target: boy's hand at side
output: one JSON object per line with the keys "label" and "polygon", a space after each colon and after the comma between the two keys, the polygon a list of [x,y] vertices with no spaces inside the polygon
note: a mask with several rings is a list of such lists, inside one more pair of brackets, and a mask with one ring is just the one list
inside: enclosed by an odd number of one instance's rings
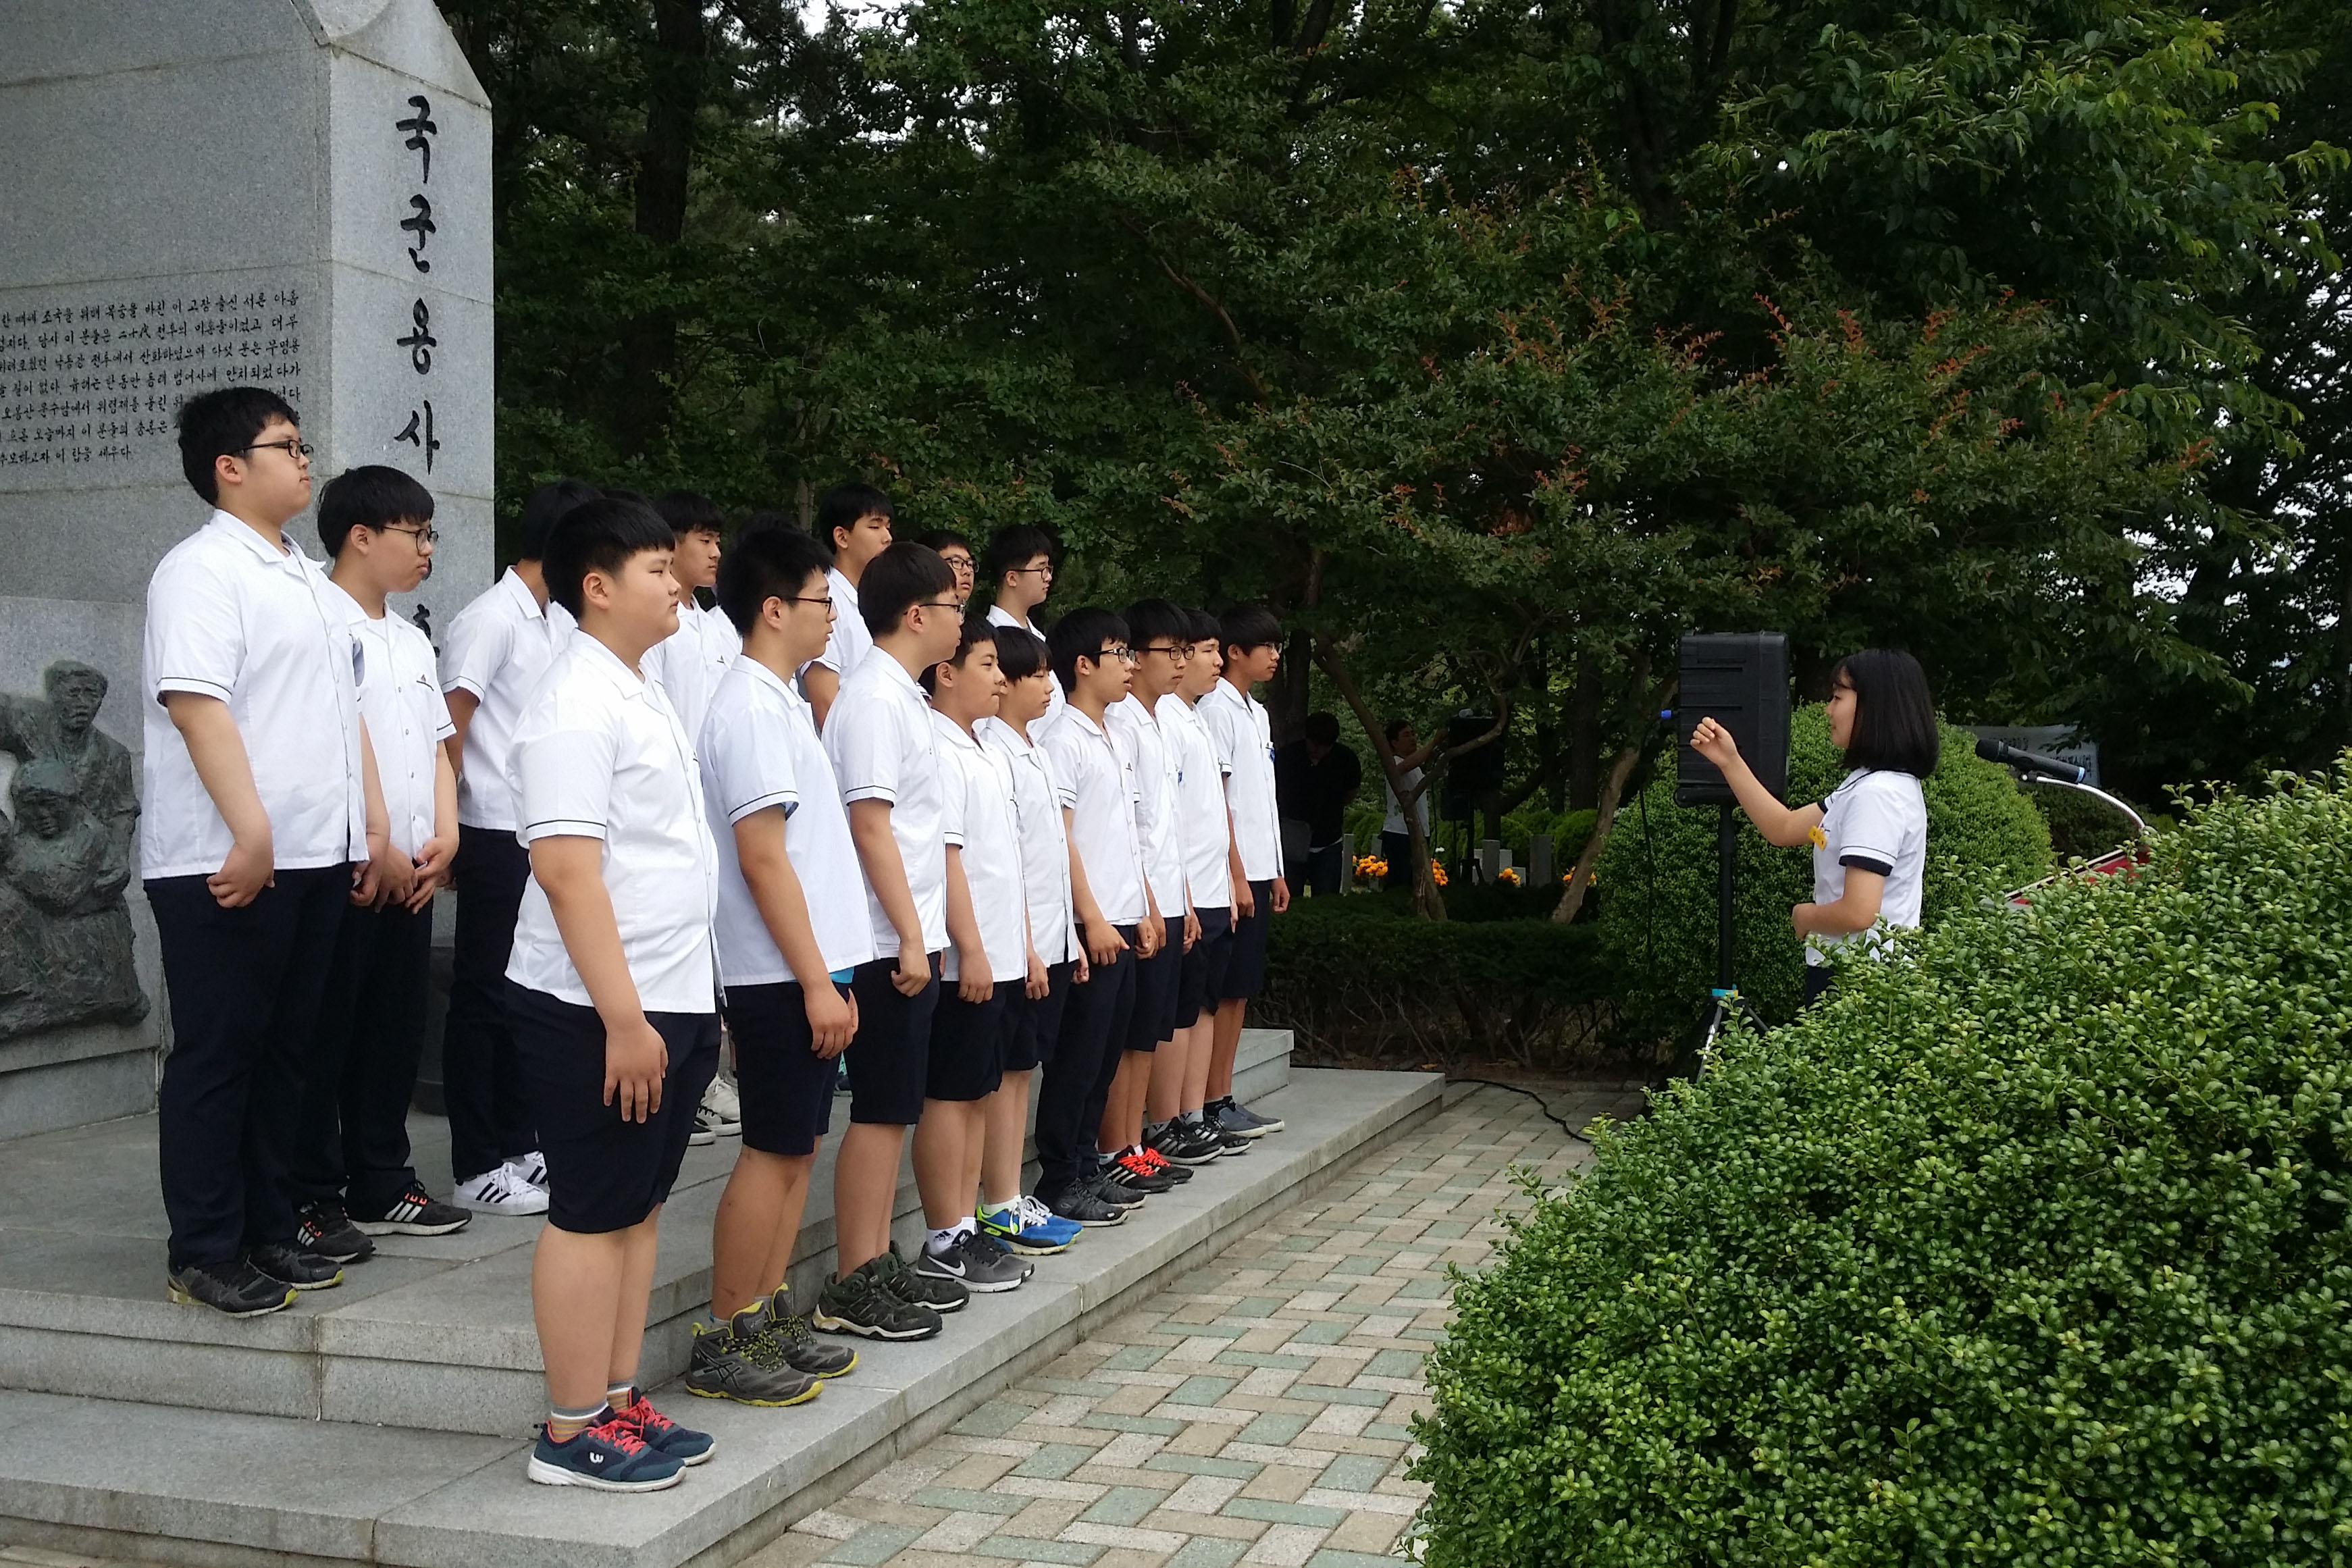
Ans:
{"label": "boy's hand at side", "polygon": [[[379,908],[395,904],[405,906],[413,896],[416,876],[415,861],[406,854],[387,843],[380,845],[371,841],[370,868],[373,875],[373,898],[365,907]],[[359,889],[354,888],[354,902],[360,902]]]}
{"label": "boy's hand at side", "polygon": [[838,1057],[855,1037],[858,1022],[855,996],[837,988],[828,977],[814,984],[803,986],[805,1012],[812,1029],[812,1050],[821,1059],[830,1060]]}
{"label": "boy's hand at side", "polygon": [[1182,951],[1188,953],[1192,951],[1202,938],[1202,927],[1196,910],[1188,907],[1185,914],[1182,931]]}
{"label": "boy's hand at side", "polygon": [[1085,941],[1086,955],[1095,966],[1108,966],[1116,962],[1118,954],[1127,949],[1128,943],[1114,926],[1098,916],[1087,921],[1085,927]]}
{"label": "boy's hand at side", "polygon": [[207,888],[222,909],[239,909],[250,904],[265,888],[274,886],[273,845],[266,832],[256,843],[242,839],[235,840],[219,871],[207,879]]}
{"label": "boy's hand at side", "polygon": [[1047,966],[1033,947],[1028,950],[1026,956],[1024,992],[1030,1000],[1044,1000],[1050,993],[1050,977]]}
{"label": "boy's hand at side", "polygon": [[667,1062],[667,1043],[641,1013],[627,1022],[607,1026],[604,1103],[618,1105],[625,1121],[645,1122],[659,1109]]}
{"label": "boy's hand at side", "polygon": [[1254,889],[1246,880],[1236,879],[1234,886],[1234,918],[1236,921],[1248,919],[1255,913],[1255,899]]}
{"label": "boy's hand at side", "polygon": [[436,837],[427,840],[415,861],[414,884],[405,903],[411,913],[422,912],[441,888],[450,885],[452,866],[458,845],[455,836],[447,838]]}
{"label": "boy's hand at side", "polygon": [[1163,919],[1155,915],[1147,915],[1139,924],[1136,952],[1139,959],[1150,959],[1165,946],[1165,923]]}
{"label": "boy's hand at side", "polygon": [[923,951],[919,939],[909,943],[903,939],[892,978],[893,987],[903,995],[912,997],[919,994],[932,980],[928,953]]}
{"label": "boy's hand at side", "polygon": [[1291,902],[1290,893],[1286,879],[1279,877],[1273,879],[1269,900],[1272,913],[1280,914],[1286,911]]}
{"label": "boy's hand at side", "polygon": [[975,954],[959,951],[958,995],[967,1004],[976,1005],[987,1002],[993,994],[993,985],[984,952]]}

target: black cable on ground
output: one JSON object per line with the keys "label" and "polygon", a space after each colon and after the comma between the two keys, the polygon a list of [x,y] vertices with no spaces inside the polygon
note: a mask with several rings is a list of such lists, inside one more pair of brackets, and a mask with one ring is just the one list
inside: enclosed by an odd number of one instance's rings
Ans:
{"label": "black cable on ground", "polygon": [[1536,1091],[1521,1086],[1486,1079],[1461,1075],[1447,1074],[1448,1081],[1500,1089],[1525,1096],[1535,1100],[1543,1115],[1573,1139],[1591,1146],[1593,1142],[1552,1111],[1544,1097]]}

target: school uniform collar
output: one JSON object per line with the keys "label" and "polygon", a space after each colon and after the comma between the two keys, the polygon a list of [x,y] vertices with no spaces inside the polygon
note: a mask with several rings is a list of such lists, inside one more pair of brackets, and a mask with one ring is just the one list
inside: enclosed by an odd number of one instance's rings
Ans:
{"label": "school uniform collar", "polygon": [[236,539],[259,561],[277,567],[310,564],[309,559],[290,537],[286,538],[284,551],[274,549],[257,530],[217,507],[207,520],[206,528],[225,532]]}
{"label": "school uniform collar", "polygon": [[[866,656],[866,661],[878,661],[882,670],[875,679],[895,686],[903,692],[910,692],[929,710],[928,698],[915,679],[896,658],[877,644]],[[859,668],[865,668],[862,660]]]}
{"label": "school uniform collar", "polygon": [[966,731],[961,724],[934,708],[929,710],[935,726],[945,739],[968,750],[976,751],[981,750],[981,744],[976,736]]}
{"label": "school uniform collar", "polygon": [[605,677],[618,692],[627,699],[641,700],[646,700],[650,682],[638,672],[633,670],[603,642],[583,631],[575,641],[582,660]]}
{"label": "school uniform collar", "polygon": [[[1079,724],[1090,732],[1107,741],[1108,737],[1104,727],[1087,715],[1074,703],[1070,703],[1064,710],[1066,721]],[[1106,708],[1106,719],[1108,711]]]}
{"label": "school uniform collar", "polygon": [[542,605],[513,567],[509,567],[496,585],[508,595],[512,607],[526,619],[547,619],[549,606]]}
{"label": "school uniform collar", "polygon": [[805,705],[805,700],[792,686],[748,652],[738,652],[734,661],[736,667],[743,668],[751,679],[765,686],[796,706]]}

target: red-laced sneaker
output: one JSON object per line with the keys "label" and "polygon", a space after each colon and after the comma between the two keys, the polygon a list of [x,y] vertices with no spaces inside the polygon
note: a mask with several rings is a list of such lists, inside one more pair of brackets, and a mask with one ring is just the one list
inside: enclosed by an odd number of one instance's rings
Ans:
{"label": "red-laced sneaker", "polygon": [[1157,1151],[1144,1145],[1132,1150],[1121,1159],[1134,1162],[1125,1167],[1130,1170],[1137,1170],[1171,1187],[1189,1182],[1192,1177],[1192,1172],[1168,1160]]}
{"label": "red-laced sneaker", "polygon": [[626,1410],[615,1411],[611,1423],[639,1438],[645,1445],[691,1466],[708,1461],[716,1445],[709,1435],[684,1427],[659,1412],[641,1392]]}
{"label": "red-laced sneaker", "polygon": [[1171,1163],[1155,1149],[1144,1144],[1136,1151],[1150,1171],[1156,1173],[1168,1169]]}

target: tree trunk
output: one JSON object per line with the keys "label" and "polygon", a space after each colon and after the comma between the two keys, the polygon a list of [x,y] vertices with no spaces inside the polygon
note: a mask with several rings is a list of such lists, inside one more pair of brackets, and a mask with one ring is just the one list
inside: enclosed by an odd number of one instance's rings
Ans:
{"label": "tree trunk", "polygon": [[[709,45],[701,0],[654,0],[655,33],[645,58],[646,85],[646,122],[635,185],[635,231],[659,247],[675,247],[682,237],[688,205],[696,124],[703,95]],[[656,444],[668,425],[677,369],[677,321],[674,312],[659,309],[630,321],[623,331],[624,384],[618,423],[622,444],[632,452],[644,453]]]}
{"label": "tree trunk", "polygon": [[1578,657],[1570,720],[1568,805],[1573,810],[1591,809],[1597,805],[1600,793],[1601,742],[1600,730],[1602,688],[1599,658],[1588,651]]}
{"label": "tree trunk", "polygon": [[[1644,738],[1618,752],[1604,779],[1596,803],[1597,819],[1570,875],[1569,886],[1550,918],[1560,924],[1574,921],[1591,883],[1593,870],[1613,828],[1613,821],[1629,777],[1649,749],[1656,743],[1657,734],[1645,723],[1636,731]],[[1672,703],[1678,687],[1678,675],[1669,675],[1646,705],[1653,712]],[[1645,679],[1646,668],[1636,668],[1635,682],[1637,692]]]}
{"label": "tree trunk", "polygon": [[1428,837],[1414,805],[1428,788],[1433,775],[1426,767],[1419,785],[1407,785],[1399,758],[1389,748],[1382,725],[1370,706],[1346,664],[1328,638],[1318,636],[1313,640],[1314,660],[1337,688],[1370,741],[1389,787],[1399,801],[1409,840],[1414,913],[1421,918],[1442,921],[1447,918],[1444,899],[1434,880]]}

